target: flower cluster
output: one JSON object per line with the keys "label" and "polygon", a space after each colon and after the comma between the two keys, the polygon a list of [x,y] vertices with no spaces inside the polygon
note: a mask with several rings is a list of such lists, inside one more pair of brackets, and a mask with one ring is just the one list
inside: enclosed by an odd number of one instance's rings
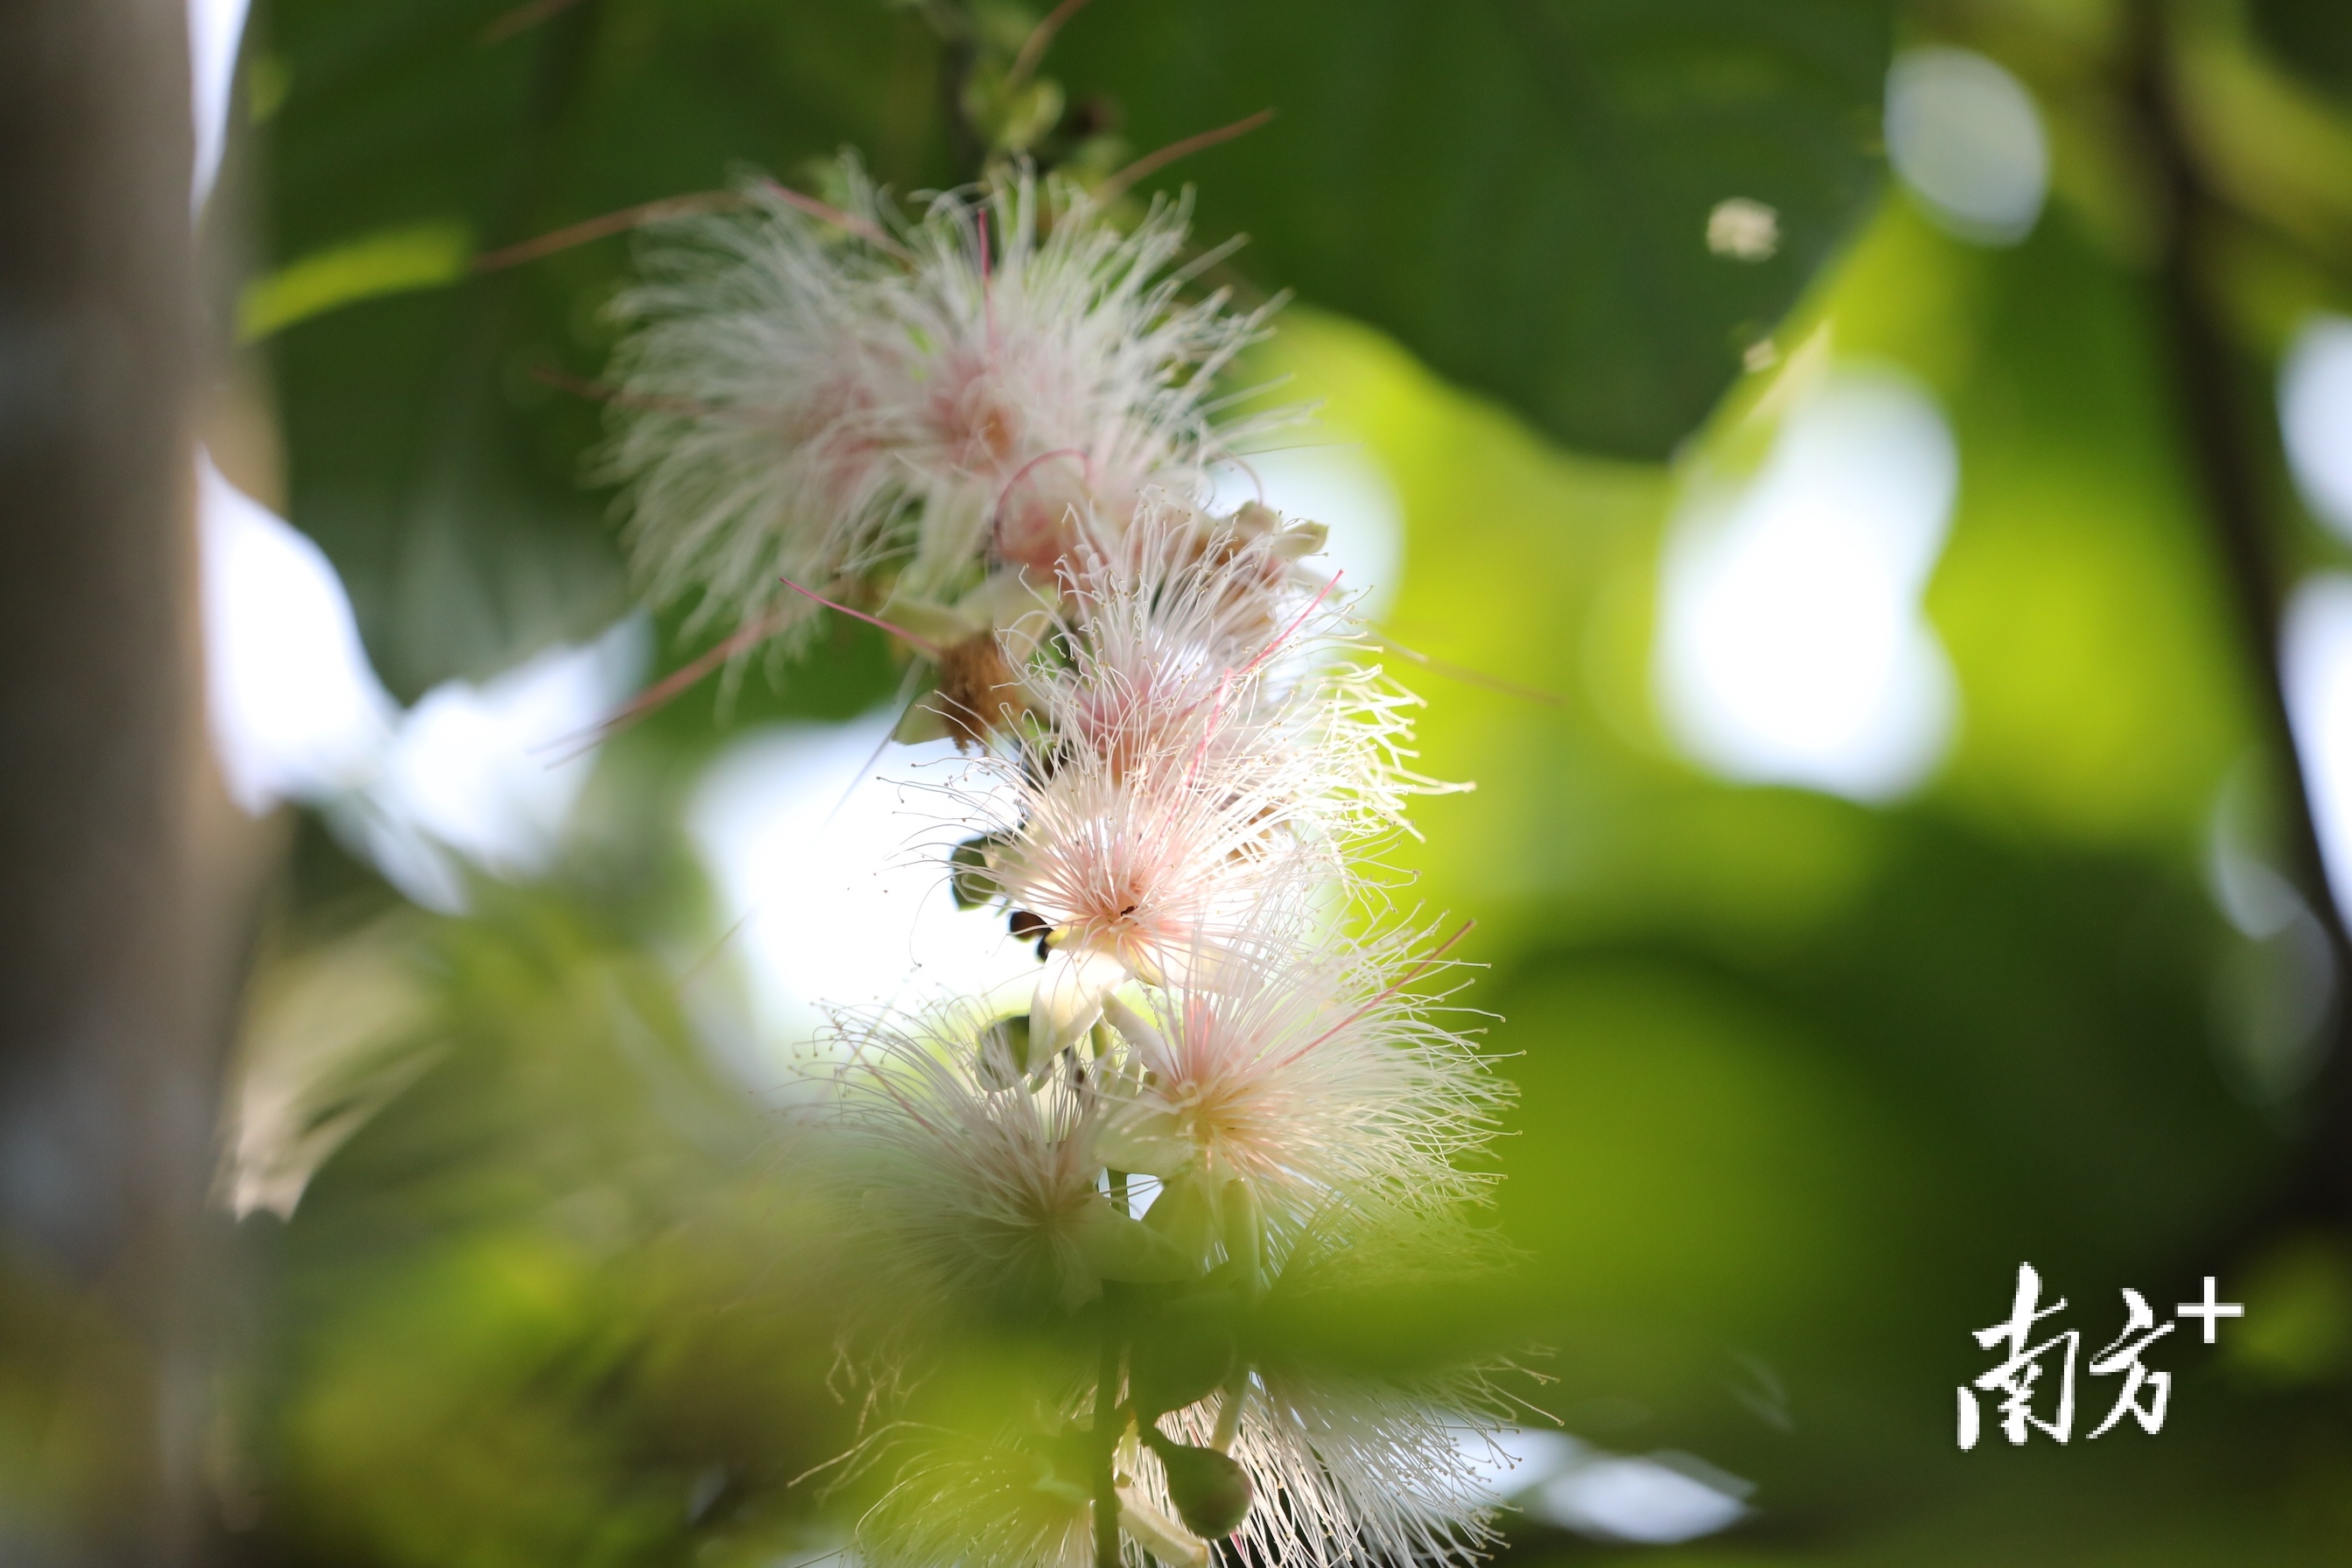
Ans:
{"label": "flower cluster", "polygon": [[740,189],[744,210],[695,219],[646,258],[646,277],[614,304],[627,336],[615,369],[621,425],[606,468],[628,487],[631,549],[653,597],[694,597],[703,624],[809,609],[781,584],[891,586],[913,630],[985,630],[1006,599],[1009,579],[977,581],[981,563],[1052,583],[1080,518],[1127,514],[1151,487],[1196,491],[1233,432],[1213,428],[1210,387],[1234,354],[1261,332],[1261,316],[1231,313],[1222,294],[1181,303],[1184,207],[1160,204],[1129,234],[1104,226],[1076,192],[1015,177],[978,197],[941,195],[918,222],[904,221],[851,163],[844,164],[848,205],[832,223],[808,218],[780,187],[754,181]]}
{"label": "flower cluster", "polygon": [[1493,1416],[1492,1394],[1475,1375],[1402,1382],[1334,1369],[1282,1328],[1381,1268],[1424,1267],[1476,1251],[1463,1213],[1485,1190],[1470,1157],[1492,1133],[1502,1089],[1446,1017],[1444,947],[1415,924],[1388,921],[1366,858],[1433,784],[1411,769],[1411,698],[1364,660],[1345,584],[1320,561],[1323,530],[1256,504],[1211,510],[1204,469],[1234,436],[1213,423],[1209,382],[1261,322],[1181,293],[1182,209],[1160,205],[1124,233],[1076,192],[1017,176],[904,222],[867,187],[829,222],[755,192],[751,214],[703,222],[628,299],[615,467],[634,480],[634,541],[656,591],[701,593],[703,615],[771,616],[776,578],[824,583],[829,602],[863,603],[934,668],[935,686],[902,732],[953,735],[968,754],[961,781],[937,791],[958,900],[997,906],[1039,964],[1013,1011],[972,1002],[908,1016],[844,1018],[807,1155],[842,1221],[832,1263],[852,1346],[900,1389],[942,1381],[977,1337],[1013,1336],[1018,1384],[975,1416],[897,1423],[876,1438],[882,1490],[862,1519],[857,1551],[873,1565],[1208,1563],[1217,1540],[1251,1563],[1466,1560],[1489,1536],[1460,1436]]}

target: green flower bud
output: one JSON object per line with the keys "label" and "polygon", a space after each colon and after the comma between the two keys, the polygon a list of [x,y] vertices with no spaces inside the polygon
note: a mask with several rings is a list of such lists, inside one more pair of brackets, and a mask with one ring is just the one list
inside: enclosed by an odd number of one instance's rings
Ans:
{"label": "green flower bud", "polygon": [[1231,1535],[1246,1520],[1254,1497],[1247,1475],[1237,1461],[1213,1449],[1175,1443],[1147,1424],[1142,1433],[1166,1471],[1170,1496],[1184,1525],[1199,1536],[1213,1541]]}
{"label": "green flower bud", "polygon": [[992,863],[999,843],[994,836],[984,835],[959,843],[950,856],[951,893],[959,910],[977,908],[1000,897],[1002,890]]}

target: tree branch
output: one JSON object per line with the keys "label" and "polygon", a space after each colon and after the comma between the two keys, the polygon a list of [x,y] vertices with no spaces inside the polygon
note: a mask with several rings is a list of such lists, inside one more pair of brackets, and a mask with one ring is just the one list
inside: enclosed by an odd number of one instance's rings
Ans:
{"label": "tree branch", "polygon": [[[2263,484],[2256,436],[2242,393],[2245,368],[2231,342],[2200,270],[2223,215],[2190,146],[2180,104],[2164,0],[2137,0],[2135,95],[2146,149],[2167,209],[2158,276],[2162,323],[2172,364],[2174,396],[2204,518],[2222,558],[2256,692],[2260,722],[2278,772],[2288,872],[2325,931],[2339,990],[2352,976],[2352,941],[2327,878],[2309,778],[2294,731],[2282,668],[2281,611],[2286,587]],[[2333,1049],[2311,1094],[2318,1114],[2310,1136],[2302,1205],[2337,1215],[2352,1205],[2352,1173],[2347,1135],[2352,1129],[2352,1014],[2339,1000],[2332,1018]]]}

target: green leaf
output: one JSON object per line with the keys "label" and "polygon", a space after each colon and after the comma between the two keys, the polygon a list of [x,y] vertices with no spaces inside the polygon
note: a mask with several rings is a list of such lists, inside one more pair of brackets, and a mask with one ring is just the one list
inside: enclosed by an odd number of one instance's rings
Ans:
{"label": "green leaf", "polygon": [[[460,228],[488,251],[651,200],[718,188],[744,163],[785,175],[851,142],[866,149],[879,175],[903,186],[939,180],[935,41],[919,19],[875,5],[755,4],[752,0],[582,0],[518,31],[495,29],[513,0],[276,0],[257,9],[247,50],[247,97],[283,96],[226,185],[253,183],[262,239],[246,319],[264,343],[285,433],[290,520],[319,542],[349,585],[372,659],[396,693],[409,699],[442,679],[490,675],[550,643],[592,636],[630,605],[606,497],[582,482],[604,413],[594,398],[550,384],[544,374],[591,382],[603,372],[611,340],[601,309],[627,269],[629,239],[611,237],[502,270],[471,275],[446,237]],[[435,247],[417,243],[422,225],[439,226]]]}
{"label": "green leaf", "polygon": [[247,286],[239,300],[238,336],[241,342],[259,340],[310,318],[362,300],[453,283],[466,275],[472,250],[469,233],[462,222],[439,221],[389,229],[314,253]]}
{"label": "green leaf", "polygon": [[2252,30],[2280,62],[2314,83],[2352,98],[2352,10],[2336,0],[2252,0],[2248,9]]}
{"label": "green leaf", "polygon": [[[1406,0],[1124,0],[1080,13],[1047,63],[1079,101],[1106,93],[1124,110],[1126,136],[1145,152],[1273,106],[1278,118],[1243,140],[1183,161],[1152,182],[1165,189],[1197,181],[1202,237],[1252,236],[1238,265],[1253,278],[1383,327],[1442,374],[1507,402],[1541,428],[1575,446],[1631,457],[1662,458],[1692,431],[1741,370],[1741,354],[1790,309],[1816,270],[1872,206],[1879,184],[1878,110],[1891,40],[1884,0],[1484,0],[1442,6]],[[1769,259],[1745,260],[1709,250],[1710,215],[1731,199],[1772,208],[1778,237]]]}

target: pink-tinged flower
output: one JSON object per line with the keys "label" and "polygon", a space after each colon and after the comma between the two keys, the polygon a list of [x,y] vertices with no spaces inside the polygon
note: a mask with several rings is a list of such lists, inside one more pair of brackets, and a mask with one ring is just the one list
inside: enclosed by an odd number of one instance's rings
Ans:
{"label": "pink-tinged flower", "polygon": [[1311,1228],[1327,1235],[1403,1225],[1479,1198],[1489,1179],[1461,1165],[1491,1138],[1508,1091],[1466,1039],[1440,1024],[1428,995],[1412,988],[1444,962],[1418,931],[1399,931],[1365,942],[1315,931],[1311,911],[1271,910],[1255,927],[1234,933],[1216,963],[1202,965],[1139,1008],[1114,1003],[1110,1020],[1151,1069],[1138,1095],[1108,1113],[1096,1145],[1113,1166],[1154,1173],[1205,1206],[1230,1204],[1229,1185],[1239,1184],[1262,1218],[1272,1267]]}
{"label": "pink-tinged flower", "polygon": [[1050,931],[1031,1021],[1048,1051],[1076,1041],[1099,1016],[1103,996],[1130,978],[1151,986],[1176,983],[1255,919],[1266,900],[1319,878],[1344,894],[1351,883],[1346,852],[1367,837],[1401,828],[1402,795],[1430,786],[1404,768],[1408,696],[1386,686],[1379,673],[1342,662],[1349,622],[1325,584],[1310,590],[1289,577],[1278,525],[1244,517],[1215,519],[1155,500],[1124,536],[1067,564],[1050,628],[1026,639],[1021,678],[1027,721],[980,770],[994,787],[992,800],[966,799],[973,813],[1003,812],[990,856],[995,890]]}
{"label": "pink-tinged flower", "polygon": [[683,221],[647,251],[644,277],[615,306],[628,332],[616,361],[608,475],[625,483],[631,549],[652,594],[666,600],[700,595],[699,617],[762,617],[792,607],[780,577],[819,585],[894,565],[901,596],[943,602],[963,592],[991,562],[1024,566],[1049,584],[1086,518],[1120,528],[1150,487],[1195,494],[1226,439],[1212,418],[1211,381],[1260,330],[1264,312],[1236,316],[1219,296],[1181,301],[1184,204],[1158,204],[1132,232],[1115,230],[1076,188],[1019,174],[978,195],[940,195],[919,219],[903,220],[850,163],[848,230],[815,221],[760,182],[742,187],[746,210]]}
{"label": "pink-tinged flower", "polygon": [[[680,223],[645,252],[643,278],[617,299],[614,312],[628,331],[612,369],[614,437],[604,457],[607,477],[624,482],[633,561],[653,598],[667,602],[699,595],[696,622],[760,616],[793,602],[779,579],[822,584],[863,572],[903,547],[896,520],[904,504],[904,477],[890,450],[892,419],[874,349],[872,290],[902,266],[880,247],[837,239],[765,185],[751,184],[741,192],[748,211]],[[871,221],[880,207],[855,164],[847,168],[859,216]]]}
{"label": "pink-tinged flower", "polygon": [[1187,304],[1178,295],[1190,272],[1171,269],[1189,227],[1189,202],[1157,204],[1130,233],[1113,229],[1076,188],[1024,176],[1003,181],[980,199],[942,196],[904,237],[917,261],[877,290],[878,352],[892,354],[887,376],[893,439],[923,518],[907,577],[910,591],[936,594],[955,582],[973,557],[985,553],[1050,581],[1091,520],[1118,531],[1153,486],[1188,496],[1205,491],[1207,465],[1223,454],[1239,427],[1212,422],[1211,383],[1243,346],[1261,335],[1265,312],[1230,313],[1223,291]]}
{"label": "pink-tinged flower", "polygon": [[1312,559],[1323,531],[1250,503],[1228,516],[1209,516],[1155,495],[1117,540],[1087,543],[1063,568],[1055,637],[1030,640],[1023,674],[1029,700],[1057,753],[1091,752],[1109,774],[1176,770],[1206,785],[1282,802],[1277,814],[1314,819],[1318,836],[1339,841],[1402,828],[1405,795],[1444,789],[1407,768],[1414,698],[1357,660],[1360,633],[1341,580]]}
{"label": "pink-tinged flower", "polygon": [[1048,1074],[1043,1082],[1023,1081],[1017,1034],[968,1008],[949,1008],[914,1018],[887,1016],[837,1026],[845,1056],[833,1072],[827,1118],[837,1186],[849,1203],[859,1292],[886,1319],[979,1307],[1019,1317],[1088,1300],[1107,1279],[1150,1280],[1178,1278],[1190,1267],[1165,1241],[1114,1206],[1098,1188],[1104,1163],[1095,1147],[1101,1101],[1081,1075]]}
{"label": "pink-tinged flower", "polygon": [[1029,1022],[1041,1050],[1049,1054],[1078,1040],[1100,1016],[1103,997],[1131,977],[1150,985],[1166,984],[1245,926],[1251,910],[1273,882],[1290,878],[1302,852],[1286,823],[1259,797],[1206,787],[1172,763],[1111,775],[1094,753],[1078,753],[1055,776],[1024,792],[1022,825],[1001,849],[995,879],[1008,902],[1048,923],[1047,953]]}

